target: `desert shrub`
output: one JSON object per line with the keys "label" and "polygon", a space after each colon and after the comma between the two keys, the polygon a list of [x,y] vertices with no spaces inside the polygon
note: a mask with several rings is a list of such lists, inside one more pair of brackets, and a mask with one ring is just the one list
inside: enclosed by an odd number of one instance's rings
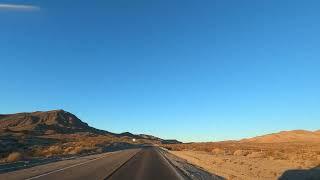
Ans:
{"label": "desert shrub", "polygon": [[272,156],[274,160],[285,160],[289,159],[294,160],[298,158],[296,154],[294,153],[285,153],[278,151],[275,152],[271,155],[269,156]]}
{"label": "desert shrub", "polygon": [[63,154],[72,154],[69,152],[73,151],[74,147],[67,147],[66,149],[65,147]]}
{"label": "desert shrub", "polygon": [[245,150],[236,150],[233,154],[233,155],[238,156],[247,156],[249,153],[249,151]]}
{"label": "desert shrub", "polygon": [[224,154],[227,155],[233,155],[233,151],[231,150],[226,150],[226,148]]}
{"label": "desert shrub", "polygon": [[19,152],[13,152],[9,154],[7,158],[7,162],[14,162],[19,161],[23,159],[23,154]]}
{"label": "desert shrub", "polygon": [[102,153],[104,151],[103,148],[97,148],[96,151],[98,153]]}
{"label": "desert shrub", "polygon": [[216,148],[211,151],[211,152],[216,155],[221,155],[225,154],[225,151],[224,150],[219,148]]}
{"label": "desert shrub", "polygon": [[261,152],[251,152],[251,153],[247,155],[247,157],[254,158],[262,158],[266,157],[266,154],[264,152],[260,151]]}
{"label": "desert shrub", "polygon": [[202,147],[201,150],[206,152],[210,152],[211,151],[212,153],[212,148],[208,147]]}
{"label": "desert shrub", "polygon": [[48,149],[48,153],[49,152],[53,154],[61,154],[62,152],[62,147],[60,146],[52,146]]}
{"label": "desert shrub", "polygon": [[63,154],[63,148],[59,145],[53,145],[55,146],[50,146],[50,147],[46,149],[42,149],[40,154],[43,156],[50,157],[55,155],[59,155]]}
{"label": "desert shrub", "polygon": [[82,146],[78,146],[74,147],[70,152],[69,150],[69,154],[76,155],[76,154],[80,154],[86,150],[87,149]]}

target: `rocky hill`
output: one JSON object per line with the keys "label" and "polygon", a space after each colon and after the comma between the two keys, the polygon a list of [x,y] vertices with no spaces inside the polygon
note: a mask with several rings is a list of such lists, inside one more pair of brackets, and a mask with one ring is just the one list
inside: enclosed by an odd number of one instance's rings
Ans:
{"label": "rocky hill", "polygon": [[63,110],[54,110],[52,111],[40,111],[28,113],[6,114],[0,115],[0,163],[7,162],[7,158],[12,153],[18,153],[23,154],[24,158],[62,156],[91,153],[98,153],[106,151],[111,151],[121,149],[132,148],[146,144],[153,144],[180,143],[179,141],[167,140],[148,135],[136,135],[129,132],[126,132],[118,134],[94,128],[90,126],[71,113]]}
{"label": "rocky hill", "polygon": [[39,135],[49,133],[66,133],[85,132],[83,131],[90,132],[94,132],[96,129],[89,127],[87,123],[82,122],[79,118],[72,114],[63,110],[52,110],[54,111],[41,112],[41,111],[29,113],[24,113],[10,114],[0,115],[0,129],[4,130],[8,130],[17,132],[21,132],[21,131],[33,133]]}
{"label": "rocky hill", "polygon": [[[83,132],[102,135],[107,135],[117,137],[125,137],[139,139],[144,139],[157,142],[161,142],[166,143],[167,141],[160,138],[149,135],[136,135],[129,132],[120,133],[120,134],[113,133],[103,130],[101,130],[91,127],[86,123],[82,121],[76,116],[66,111],[62,110],[54,110],[50,111],[40,111],[28,113],[5,114],[0,115],[0,132],[21,132],[36,135],[62,134],[70,134]],[[172,140],[168,141],[172,143]],[[180,141],[174,141],[178,143]]]}

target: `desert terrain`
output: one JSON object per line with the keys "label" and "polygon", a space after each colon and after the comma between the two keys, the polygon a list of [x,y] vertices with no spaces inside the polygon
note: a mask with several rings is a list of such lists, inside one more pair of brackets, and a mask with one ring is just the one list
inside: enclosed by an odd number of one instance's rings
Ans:
{"label": "desert terrain", "polygon": [[41,111],[29,113],[6,114],[0,115],[0,164],[6,164],[20,161],[27,162],[39,161],[43,159],[52,159],[60,157],[67,157],[77,155],[85,155],[106,152],[115,150],[133,148],[145,144],[180,143],[175,140],[166,140],[149,135],[142,134],[136,135],[128,132],[117,134],[91,127],[73,114],[63,110],[53,110],[51,111]]}
{"label": "desert terrain", "polygon": [[192,143],[165,145],[166,148],[175,155],[188,161],[188,163],[198,166],[212,173],[223,177],[227,179],[302,179],[315,179],[320,178],[319,168],[317,168],[320,164],[320,136],[319,131],[310,131],[296,130],[294,131],[287,131],[236,141],[200,143]]}
{"label": "desert terrain", "polygon": [[[320,162],[320,131],[308,131],[302,130],[286,131],[254,137],[237,141],[208,142],[200,143],[182,143],[176,140],[166,140],[146,134],[134,134],[127,132],[118,134],[94,128],[90,126],[71,113],[63,110],[54,110],[51,111],[0,115],[0,169],[4,170],[19,167],[30,166],[55,162],[67,159],[71,157],[78,157],[101,153],[127,149],[140,148],[145,145],[160,146],[168,150],[170,159],[175,159],[175,166],[180,169],[185,169],[186,174],[192,174],[193,170],[201,167],[203,176],[230,179],[315,179],[320,178],[320,172],[319,168]],[[140,160],[143,159],[152,152],[146,151],[146,156],[141,156]],[[197,173],[202,172],[197,169]],[[213,175],[206,174],[208,172]]]}
{"label": "desert terrain", "polygon": [[[4,114],[0,116],[0,179],[10,179],[14,180],[27,179],[105,179],[135,179],[139,180],[144,179],[173,179],[187,179],[187,175],[183,173],[170,163],[169,157],[167,157],[168,152],[158,146],[173,143],[182,143],[176,140],[162,139],[151,135],[143,134],[134,134],[127,132],[118,134],[94,128],[90,126],[76,116],[64,110],[54,110],[52,111],[40,111],[28,113]],[[196,171],[207,177],[214,177],[211,174],[198,169],[197,167],[189,166],[188,170]]]}

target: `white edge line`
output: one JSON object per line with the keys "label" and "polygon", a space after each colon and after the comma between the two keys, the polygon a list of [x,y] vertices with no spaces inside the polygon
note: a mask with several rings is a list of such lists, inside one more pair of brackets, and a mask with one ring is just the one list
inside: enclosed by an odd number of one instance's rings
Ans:
{"label": "white edge line", "polygon": [[[71,168],[85,164],[89,163],[90,162],[104,158],[106,157],[104,156],[100,157],[97,158],[93,159],[92,159],[88,161],[83,162],[78,164],[75,164],[70,166],[55,170],[51,171],[50,172],[39,175],[29,178],[25,179],[26,180],[30,180],[35,179],[48,175],[58,172]],[[111,153],[107,153],[107,154],[111,154],[112,152]]]}
{"label": "white edge line", "polygon": [[175,173],[179,178],[180,180],[184,180],[184,179],[180,173],[178,173],[177,169],[174,168],[168,161],[164,156],[165,155],[161,153],[163,152],[158,151],[160,155],[168,165]]}

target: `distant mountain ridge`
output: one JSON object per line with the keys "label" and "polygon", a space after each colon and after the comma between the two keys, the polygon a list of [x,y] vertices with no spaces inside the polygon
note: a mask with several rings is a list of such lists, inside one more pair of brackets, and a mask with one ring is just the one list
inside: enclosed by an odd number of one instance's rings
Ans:
{"label": "distant mountain ridge", "polygon": [[5,114],[0,114],[0,131],[5,131],[24,132],[36,135],[54,134],[55,133],[64,134],[68,134],[82,132],[86,132],[96,134],[101,134],[119,137],[128,137],[138,139],[145,139],[158,141],[164,143],[173,143],[171,142],[182,143],[176,140],[166,140],[156,137],[149,135],[136,135],[129,132],[126,132],[118,134],[109,132],[104,130],[100,130],[92,127],[78,118],[78,117],[71,113],[63,110],[54,110],[50,111],[39,111],[27,113]]}
{"label": "distant mountain ridge", "polygon": [[307,142],[320,143],[320,130],[315,131],[299,130],[294,130],[290,131],[283,131],[276,133],[268,134],[251,138],[243,139],[238,142],[248,143],[246,142],[253,143],[277,143],[296,142]]}
{"label": "distant mountain ridge", "polygon": [[139,136],[147,139],[156,140],[160,141],[164,144],[177,144],[181,143],[181,142],[174,139],[161,139],[157,137],[150,135],[143,134],[139,134]]}

